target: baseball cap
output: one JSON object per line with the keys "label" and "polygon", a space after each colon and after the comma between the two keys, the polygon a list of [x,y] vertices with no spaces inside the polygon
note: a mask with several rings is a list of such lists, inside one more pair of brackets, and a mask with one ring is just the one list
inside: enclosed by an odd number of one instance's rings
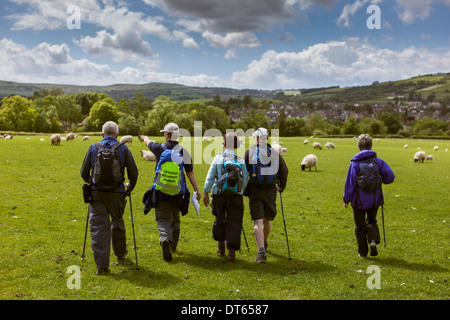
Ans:
{"label": "baseball cap", "polygon": [[170,132],[168,133],[178,132],[179,130],[179,128],[177,124],[173,123],[169,123],[165,125],[164,129],[159,132]]}
{"label": "baseball cap", "polygon": [[268,133],[267,129],[261,127],[259,128],[254,132],[253,136],[261,137],[266,136],[264,137],[268,137]]}

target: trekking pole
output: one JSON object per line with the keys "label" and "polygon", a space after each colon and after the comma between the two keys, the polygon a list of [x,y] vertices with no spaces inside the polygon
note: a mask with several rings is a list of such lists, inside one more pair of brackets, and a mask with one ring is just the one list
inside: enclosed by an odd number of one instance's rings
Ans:
{"label": "trekking pole", "polygon": [[382,205],[382,218],[383,230],[383,234],[384,242],[383,244],[385,248],[386,246],[385,230],[384,215],[384,205]]}
{"label": "trekking pole", "polygon": [[127,192],[129,197],[130,204],[130,208],[132,224],[133,233],[134,245],[135,252],[136,264],[136,270],[139,270],[138,262],[137,251],[135,236],[134,223],[132,207],[131,194],[132,193],[128,190]]}
{"label": "trekking pole", "polygon": [[87,217],[86,221],[85,234],[84,240],[83,251],[81,258],[82,261],[84,261],[85,254],[85,250],[87,234],[88,225],[89,217],[89,206],[88,208]]}
{"label": "trekking pole", "polygon": [[288,252],[289,258],[288,256],[288,260],[292,260],[291,256],[290,255],[289,245],[287,232],[286,227],[286,225],[284,211],[282,200],[281,191],[280,193],[280,201],[282,212],[283,219],[285,232],[287,245]]}
{"label": "trekking pole", "polygon": [[246,244],[247,248],[245,248],[249,251],[250,250],[247,240],[243,226],[242,225],[242,230],[243,234]]}

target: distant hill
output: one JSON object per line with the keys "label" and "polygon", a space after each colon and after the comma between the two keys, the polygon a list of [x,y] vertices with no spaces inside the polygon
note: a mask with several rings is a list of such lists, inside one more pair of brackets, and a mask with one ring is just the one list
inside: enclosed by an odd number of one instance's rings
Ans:
{"label": "distant hill", "polygon": [[34,92],[41,89],[59,89],[68,94],[72,93],[93,92],[101,92],[106,93],[118,101],[122,98],[129,99],[134,98],[135,93],[139,92],[143,93],[148,97],[153,99],[161,95],[166,96],[173,100],[179,100],[210,99],[217,95],[224,96],[233,96],[233,97],[249,95],[253,97],[262,97],[271,98],[276,92],[270,91],[246,89],[217,88],[201,87],[193,87],[175,84],[161,83],[135,84],[119,84],[107,86],[82,86],[54,84],[43,84],[21,83],[6,81],[0,81],[0,97],[12,95],[28,96],[29,97],[33,96]]}
{"label": "distant hill", "polygon": [[400,97],[407,101],[413,95],[421,95],[424,99],[433,94],[436,100],[446,97],[450,97],[450,73],[440,73],[431,75],[423,75],[404,80],[381,82],[375,82],[370,85],[349,87],[342,88],[338,86],[323,88],[315,88],[292,90],[263,90],[208,87],[194,87],[176,84],[160,83],[136,84],[119,84],[107,86],[84,86],[53,84],[43,84],[21,83],[6,81],[0,81],[0,97],[12,95],[33,96],[34,92],[41,89],[59,89],[66,93],[97,92],[102,92],[106,93],[118,101],[122,98],[131,99],[138,92],[144,93],[148,97],[153,99],[161,95],[168,96],[172,101],[210,99],[217,95],[224,97],[242,97],[249,95],[253,98],[275,99],[280,92],[285,92],[287,97],[294,97],[300,101],[315,100],[346,102],[356,101],[363,102],[379,102]]}

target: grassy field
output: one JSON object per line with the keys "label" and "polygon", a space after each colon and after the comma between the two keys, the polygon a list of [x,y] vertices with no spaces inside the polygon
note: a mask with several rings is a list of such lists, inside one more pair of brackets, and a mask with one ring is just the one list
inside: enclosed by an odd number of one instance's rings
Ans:
{"label": "grassy field", "polygon": [[[143,161],[139,153],[145,147],[136,138],[130,147],[139,168],[139,179],[132,198],[139,267],[136,271],[129,202],[125,212],[129,253],[129,263],[115,264],[115,256],[111,257],[111,275],[95,276],[96,269],[88,236],[85,261],[81,261],[87,210],[81,195],[82,180],[79,172],[88,144],[101,140],[98,136],[89,141],[62,142],[61,146],[50,146],[49,136],[17,136],[12,140],[0,140],[0,171],[4,189],[0,196],[0,300],[169,300],[392,300],[446,300],[450,298],[449,281],[450,249],[449,245],[450,213],[448,202],[450,159],[450,140],[382,140],[374,143],[374,149],[391,167],[396,175],[395,184],[384,186],[385,204],[386,247],[380,246],[378,256],[365,259],[358,258],[351,209],[344,209],[342,202],[343,189],[350,159],[357,153],[356,141],[352,139],[315,139],[324,145],[328,140],[336,144],[336,150],[314,150],[311,144],[303,145],[304,138],[282,138],[283,146],[289,148],[285,159],[290,170],[287,189],[282,195],[292,261],[288,259],[288,254],[280,204],[269,241],[268,264],[260,265],[253,262],[257,251],[246,197],[245,204],[244,228],[250,249],[246,250],[244,238],[235,264],[215,255],[216,243],[212,238],[213,217],[209,208],[201,207],[198,218],[192,207],[190,213],[182,218],[181,237],[178,250],[170,264],[163,260],[153,210],[147,215],[143,214],[142,196],[152,183],[155,163]],[[310,152],[319,157],[317,171],[301,171],[300,162]],[[81,289],[70,289],[67,284],[72,273],[67,271],[70,266],[78,266],[81,271]],[[418,147],[435,157],[432,163],[413,163],[413,156]],[[380,269],[380,289],[369,289],[367,283],[371,276],[370,265]],[[195,174],[202,187],[209,165],[195,164]],[[435,145],[439,145],[439,151],[432,151]],[[204,142],[203,148],[213,149]]]}

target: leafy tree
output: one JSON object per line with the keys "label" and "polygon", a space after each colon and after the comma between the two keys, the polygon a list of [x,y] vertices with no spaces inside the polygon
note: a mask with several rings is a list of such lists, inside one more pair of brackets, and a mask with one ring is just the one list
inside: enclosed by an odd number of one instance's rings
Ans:
{"label": "leafy tree", "polygon": [[81,122],[83,118],[82,111],[82,107],[76,103],[76,96],[72,94],[70,95],[61,95],[57,96],[55,101],[56,105],[56,109],[60,120],[74,123],[77,122]]}
{"label": "leafy tree", "polygon": [[359,124],[358,124],[361,131],[368,134],[373,135],[381,134],[386,133],[387,129],[383,122],[379,120],[372,118],[365,117]]}
{"label": "leafy tree", "polygon": [[342,134],[350,134],[357,135],[361,132],[356,122],[354,117],[350,117],[347,121],[343,123],[341,130]]}
{"label": "leafy tree", "polygon": [[105,122],[109,121],[113,121],[117,122],[119,118],[118,113],[114,105],[106,101],[99,101],[94,104],[91,109],[89,116],[93,130],[100,130]]}
{"label": "leafy tree", "polygon": [[16,95],[11,97],[6,97],[2,99],[2,105],[0,109],[0,122],[3,130],[22,131],[26,131],[30,132],[33,131],[33,126],[36,118],[38,114],[36,110],[32,106],[32,101],[29,99],[21,97]]}
{"label": "leafy tree", "polygon": [[384,121],[383,122],[387,129],[387,133],[390,134],[396,134],[399,130],[403,129],[403,127],[398,118],[391,114],[386,113],[381,115],[377,118],[382,121]]}

